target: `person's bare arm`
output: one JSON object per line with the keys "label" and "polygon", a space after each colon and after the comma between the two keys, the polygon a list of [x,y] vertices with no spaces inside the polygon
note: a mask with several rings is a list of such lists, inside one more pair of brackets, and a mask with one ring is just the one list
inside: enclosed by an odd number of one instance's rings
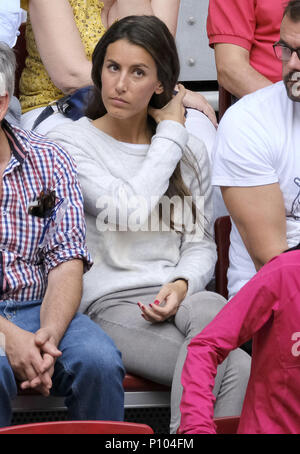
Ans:
{"label": "person's bare arm", "polygon": [[273,184],[253,187],[222,187],[222,193],[226,206],[236,225],[249,254],[251,256],[257,271],[272,258],[281,253],[288,248],[286,237],[286,221],[283,197],[278,183]]}
{"label": "person's bare arm", "polygon": [[47,289],[41,307],[40,322],[41,320],[41,330],[45,331],[50,335],[48,340],[52,340],[55,346],[57,346],[78,309],[82,294],[82,286],[83,264],[82,260],[75,259],[63,263],[51,270],[48,276],[48,282]]}
{"label": "person's bare arm", "polygon": [[29,5],[29,12],[37,47],[44,65],[55,86],[67,94],[71,93],[78,88],[92,84],[90,75],[91,71],[91,64],[86,57],[83,45],[73,17],[73,12],[68,0],[30,0]]}
{"label": "person's bare arm", "polygon": [[[29,12],[37,47],[43,63],[54,85],[67,95],[77,89],[92,84],[91,75],[91,63],[86,57],[84,47],[81,41],[80,35],[75,23],[72,8],[67,0],[29,0]],[[179,5],[179,0],[105,0],[102,17],[104,25],[108,27],[116,20],[132,14],[154,14],[164,20],[175,36]]]}
{"label": "person's bare arm", "polygon": [[108,15],[108,25],[110,25],[116,20],[129,15],[154,15],[161,19],[166,24],[173,35],[175,36],[176,32],[180,0],[115,0],[114,2],[111,0],[106,0],[105,6],[110,8]]}
{"label": "person's bare arm", "polygon": [[214,45],[218,80],[219,84],[232,94],[238,98],[264,87],[272,84],[272,82],[257,71],[249,64],[249,51],[242,47],[234,44],[224,43],[218,43]]}

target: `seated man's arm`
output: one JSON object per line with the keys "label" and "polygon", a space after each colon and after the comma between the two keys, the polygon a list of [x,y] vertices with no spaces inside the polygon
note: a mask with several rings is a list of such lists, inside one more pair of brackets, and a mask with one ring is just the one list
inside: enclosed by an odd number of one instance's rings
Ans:
{"label": "seated man's arm", "polygon": [[54,268],[49,272],[47,289],[41,307],[41,329],[46,330],[49,335],[49,339],[57,346],[78,309],[82,294],[82,287],[83,265],[82,260],[75,259],[65,262]]}
{"label": "seated man's arm", "polygon": [[222,194],[227,208],[235,223],[250,256],[252,259],[257,271],[273,257],[281,253],[288,248],[286,237],[286,221],[283,197],[278,183],[252,187],[222,187]]}
{"label": "seated man's arm", "polygon": [[49,272],[47,288],[41,307],[40,316],[40,328],[34,335],[29,333],[33,338],[32,342],[33,344],[32,351],[38,350],[43,360],[40,365],[36,359],[39,369],[36,365],[37,376],[27,374],[28,379],[22,381],[20,385],[22,389],[31,388],[38,388],[43,394],[48,395],[49,391],[52,386],[52,376],[54,369],[55,359],[62,354],[57,348],[62,338],[74,316],[79,306],[82,293],[82,284],[83,264],[82,260],[75,259],[60,264]]}
{"label": "seated man's arm", "polygon": [[229,92],[238,98],[264,87],[272,84],[272,82],[257,71],[249,64],[249,51],[242,47],[234,44],[224,43],[216,43],[214,46],[218,80],[221,86],[225,88]]}

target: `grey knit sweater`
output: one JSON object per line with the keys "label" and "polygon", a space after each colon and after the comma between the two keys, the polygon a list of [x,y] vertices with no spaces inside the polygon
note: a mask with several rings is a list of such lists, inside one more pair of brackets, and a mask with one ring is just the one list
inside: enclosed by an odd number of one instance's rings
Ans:
{"label": "grey knit sweater", "polygon": [[[168,202],[164,196],[169,184],[169,179],[179,161],[184,182],[191,192],[200,209],[205,211],[205,230],[212,232],[212,191],[210,181],[209,161],[204,144],[193,136],[189,135],[182,125],[174,121],[162,121],[158,126],[150,145],[135,145],[120,142],[96,128],[91,121],[85,117],[71,124],[61,125],[50,132],[48,136],[57,142],[72,155],[76,162],[84,198],[87,229],[87,244],[95,265],[84,275],[84,289],[81,310],[85,312],[91,304],[100,298],[111,293],[128,289],[160,285],[182,277],[188,281],[188,295],[203,290],[213,275],[216,258],[215,241],[203,234],[203,229],[197,229],[192,233],[177,233],[168,226],[168,215],[163,222],[163,227],[157,229],[157,211],[158,201]],[[201,190],[193,171],[182,160],[183,153],[191,150],[200,170]],[[167,212],[169,207],[165,204],[162,212]]]}

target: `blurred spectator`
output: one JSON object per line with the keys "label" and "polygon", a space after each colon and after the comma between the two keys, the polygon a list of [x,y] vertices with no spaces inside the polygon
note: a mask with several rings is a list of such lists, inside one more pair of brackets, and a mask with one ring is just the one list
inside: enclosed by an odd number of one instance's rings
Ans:
{"label": "blurred spectator", "polygon": [[207,31],[210,45],[214,48],[219,85],[238,98],[282,79],[280,62],[275,57],[272,46],[279,38],[280,23],[282,19],[285,0],[209,0],[209,6],[207,24]]}
{"label": "blurred spectator", "polygon": [[[156,15],[166,23],[171,31],[175,36],[179,6],[179,0],[106,0],[102,2],[96,0],[44,0],[22,0],[22,5],[29,13],[26,36],[29,55],[21,78],[20,89],[20,99],[23,113],[22,120],[22,128],[31,129],[38,117],[44,119],[37,127],[37,131],[45,134],[60,122],[71,121],[58,111],[55,102],[66,95],[74,93],[78,89],[91,85],[91,56],[95,46],[107,28],[116,20],[132,14],[139,14]],[[185,106],[196,107],[207,115],[216,123],[214,110],[200,93],[186,94]],[[51,103],[55,104],[52,109],[43,110]],[[52,116],[53,108],[56,114]],[[43,117],[38,116],[43,112]]]}
{"label": "blurred spectator", "polygon": [[233,296],[255,273],[259,269],[273,257],[299,242],[300,234],[300,205],[299,201],[300,187],[299,131],[300,105],[299,77],[300,71],[299,49],[300,45],[300,0],[292,0],[281,23],[280,38],[275,47],[276,54],[282,65],[283,80],[243,97],[226,112],[219,125],[213,157],[213,169],[212,184],[221,187],[224,200],[233,221],[230,240],[228,283],[229,296]]}
{"label": "blurred spectator", "polygon": [[[6,43],[11,49],[15,46],[19,32],[19,28],[22,22],[26,20],[26,12],[20,8],[20,0],[0,0],[0,41]],[[9,108],[6,115],[6,119],[11,123],[17,125],[20,123],[21,115],[21,109],[19,101],[15,97],[11,97]]]}

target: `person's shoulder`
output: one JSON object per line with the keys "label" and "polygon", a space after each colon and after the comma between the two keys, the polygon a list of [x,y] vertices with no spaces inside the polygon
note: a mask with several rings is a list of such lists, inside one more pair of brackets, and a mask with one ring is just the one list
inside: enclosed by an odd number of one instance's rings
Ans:
{"label": "person's shoulder", "polygon": [[79,136],[80,137],[82,136],[82,132],[90,128],[91,124],[90,120],[86,117],[83,117],[78,120],[74,121],[69,121],[58,125],[53,128],[48,132],[47,136],[52,138],[56,136],[55,135],[69,137],[67,136],[75,137]]}
{"label": "person's shoulder", "polygon": [[277,82],[255,91],[249,94],[244,96],[241,100],[241,105],[244,104],[245,106],[255,104],[259,104],[257,105],[263,104],[270,100],[274,102],[278,102],[283,98],[287,98],[286,90],[283,81]]}
{"label": "person's shoulder", "polygon": [[274,112],[278,112],[288,104],[288,99],[284,85],[282,81],[280,81],[249,94],[245,96],[236,102],[227,109],[220,122],[219,129],[221,129],[228,127],[232,130],[233,125],[243,123],[245,127],[251,119],[257,123],[263,123],[270,117],[274,117]]}
{"label": "person's shoulder", "polygon": [[12,125],[12,129],[16,137],[26,151],[26,158],[34,157],[34,158],[39,160],[40,163],[45,162],[52,162],[52,166],[60,162],[64,165],[69,165],[73,168],[73,160],[69,153],[57,142],[51,138],[40,134],[30,130],[26,130]]}
{"label": "person's shoulder", "polygon": [[59,148],[58,144],[54,142],[51,138],[36,132],[32,130],[23,129],[19,127],[14,125],[10,125],[10,127],[13,132],[15,136],[29,152],[36,152],[40,151],[44,152],[51,149]]}

